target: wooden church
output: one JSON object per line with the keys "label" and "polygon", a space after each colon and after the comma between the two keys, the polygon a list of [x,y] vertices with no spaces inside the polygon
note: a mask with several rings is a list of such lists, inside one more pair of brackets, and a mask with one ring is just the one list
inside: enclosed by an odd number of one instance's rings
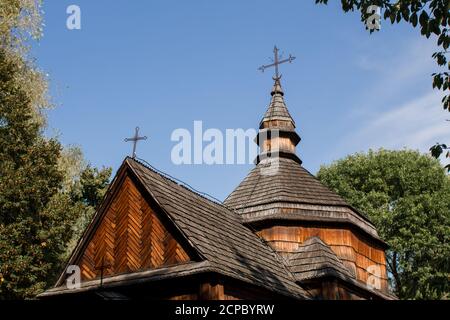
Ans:
{"label": "wooden church", "polygon": [[70,289],[66,282],[71,273],[64,270],[53,288],[40,295],[40,299],[130,299],[135,298],[185,300],[287,299],[396,299],[388,290],[385,253],[387,245],[378,235],[374,226],[367,218],[322,184],[303,167],[295,149],[300,140],[284,100],[284,94],[277,71],[269,106],[261,122],[256,140],[261,149],[255,167],[223,203],[213,201],[195,192],[133,158],[126,158],[117,173],[102,203],[66,265],[79,267],[82,285]]}

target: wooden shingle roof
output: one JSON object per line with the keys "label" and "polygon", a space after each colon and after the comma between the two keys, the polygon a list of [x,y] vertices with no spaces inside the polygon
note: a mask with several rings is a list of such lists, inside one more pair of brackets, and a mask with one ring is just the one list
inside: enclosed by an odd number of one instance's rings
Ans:
{"label": "wooden shingle roof", "polygon": [[255,234],[242,224],[241,219],[237,214],[218,203],[212,201],[192,191],[155,171],[135,160],[128,158],[125,162],[132,170],[152,197],[180,229],[184,235],[192,244],[202,257],[210,263],[210,268],[224,275],[256,285],[289,296],[300,298],[308,298],[309,294],[296,283],[294,278],[279,256]]}
{"label": "wooden shingle roof", "polygon": [[239,185],[224,201],[224,205],[240,214],[243,218],[245,223],[270,219],[320,221],[325,222],[348,223],[355,226],[377,240],[385,246],[384,242],[380,239],[374,226],[366,217],[353,208],[335,192],[329,189],[296,161],[290,158],[274,157],[262,161],[256,165]]}
{"label": "wooden shingle roof", "polygon": [[319,237],[311,237],[304,242],[298,249],[296,253],[291,256],[288,263],[291,271],[298,281],[302,281],[315,278],[329,276],[338,277],[344,279],[355,278],[333,251],[330,247],[323,242]]}
{"label": "wooden shingle roof", "polygon": [[224,204],[232,209],[237,210],[269,203],[278,202],[303,203],[312,204],[330,205],[347,206],[347,203],[338,195],[326,187],[310,173],[295,161],[287,158],[280,157],[261,162],[255,167],[250,172],[237,188],[225,199]]}
{"label": "wooden shingle roof", "polygon": [[281,86],[280,79],[276,80],[275,79],[275,83],[271,93],[272,97],[271,101],[265,114],[262,120],[261,119],[261,123],[268,121],[279,120],[291,122],[293,127],[295,127],[295,122],[289,112],[284,100],[284,93]]}
{"label": "wooden shingle roof", "polygon": [[388,292],[384,292],[373,288],[356,279],[356,277],[344,264],[328,245],[322,241],[319,237],[315,236],[308,239],[298,248],[296,253],[291,256],[287,263],[291,271],[299,283],[306,282],[309,280],[321,278],[333,278],[342,280],[348,285],[352,286],[357,289],[369,292],[374,295],[387,300],[396,300],[397,297]]}

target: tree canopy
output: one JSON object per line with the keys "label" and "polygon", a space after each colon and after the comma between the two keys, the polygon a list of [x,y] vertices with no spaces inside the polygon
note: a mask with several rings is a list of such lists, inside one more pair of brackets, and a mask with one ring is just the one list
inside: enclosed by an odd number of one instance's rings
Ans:
{"label": "tree canopy", "polygon": [[49,138],[44,135],[45,123],[45,109],[50,106],[47,93],[47,79],[28,57],[27,44],[30,38],[39,36],[41,28],[40,9],[40,1],[32,0],[0,0],[0,217],[0,299],[10,299],[31,298],[54,283],[55,278],[73,246],[108,186],[111,170],[93,168],[85,163],[80,149],[73,147],[64,148],[56,138]]}
{"label": "tree canopy", "polygon": [[391,246],[387,251],[387,265],[392,286],[396,294],[403,299],[427,299],[450,298],[450,284],[448,280],[450,276],[450,180],[438,160],[414,151],[392,151],[381,150],[351,155],[328,166],[322,166],[318,173],[318,177],[323,183],[346,199],[348,203],[367,215],[377,228],[381,237]]}

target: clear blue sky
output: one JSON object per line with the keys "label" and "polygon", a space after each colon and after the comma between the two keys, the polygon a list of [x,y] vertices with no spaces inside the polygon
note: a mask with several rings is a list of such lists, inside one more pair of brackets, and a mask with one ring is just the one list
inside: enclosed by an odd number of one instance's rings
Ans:
{"label": "clear blue sky", "polygon": [[[202,120],[205,128],[256,128],[270,101],[271,73],[260,73],[257,69],[261,64],[268,63],[274,43],[285,52],[294,54],[298,59],[292,64],[282,68],[286,102],[302,137],[298,152],[306,168],[315,173],[322,164],[327,164],[348,154],[380,147],[400,149],[406,147],[425,151],[434,142],[448,140],[450,127],[444,120],[447,115],[441,110],[439,93],[432,90],[430,74],[436,70],[431,57],[435,42],[423,39],[418,31],[405,24],[391,26],[383,23],[381,32],[370,35],[364,28],[358,14],[346,14],[341,11],[338,0],[327,6],[314,5],[314,0],[252,1],[211,1],[205,0],[167,1],[46,0],[44,4],[45,22],[44,37],[32,49],[38,65],[50,76],[52,96],[57,108],[49,112],[49,136],[59,132],[62,143],[78,145],[83,149],[86,159],[96,166],[112,166],[115,171],[132,148],[122,140],[131,135],[137,124],[150,139],[138,147],[138,155],[156,167],[220,199],[224,199],[251,169],[251,165],[176,166],[171,163],[170,154],[175,143],[170,140],[171,132],[178,128],[193,129],[193,120]],[[82,13],[82,29],[70,31],[66,27],[66,9],[71,3],[80,6]]]}

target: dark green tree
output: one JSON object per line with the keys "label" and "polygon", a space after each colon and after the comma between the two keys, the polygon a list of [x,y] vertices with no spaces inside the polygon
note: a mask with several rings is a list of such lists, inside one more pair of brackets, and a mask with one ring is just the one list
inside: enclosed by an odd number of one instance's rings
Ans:
{"label": "dark green tree", "polygon": [[81,151],[76,148],[63,148],[55,138],[47,138],[43,133],[45,126],[45,108],[49,107],[47,92],[47,81],[40,71],[28,60],[27,42],[40,35],[40,0],[0,0],[0,299],[15,299],[32,298],[53,283],[70,250],[106,190],[111,172],[111,169],[98,169],[85,165]]}
{"label": "dark green tree", "polygon": [[387,251],[387,265],[391,280],[391,285],[398,296],[403,299],[438,299],[450,297],[450,182],[438,160],[414,151],[380,151],[370,151],[366,154],[359,153],[338,161],[329,166],[322,166],[318,173],[318,178],[326,185],[346,199],[348,203],[367,215],[377,228],[381,237],[391,246]]}
{"label": "dark green tree", "polygon": [[7,298],[16,298],[24,296],[31,296],[43,287],[43,280],[46,276],[50,266],[43,261],[47,243],[47,238],[41,233],[46,222],[42,214],[53,195],[59,191],[64,174],[59,170],[58,164],[61,148],[60,144],[54,139],[45,139],[41,132],[41,124],[36,117],[33,97],[21,85],[20,79],[27,76],[30,67],[24,62],[12,56],[10,52],[0,47],[0,193],[0,266],[1,280],[0,295]]}
{"label": "dark green tree", "polygon": [[81,201],[87,205],[96,208],[106,193],[112,171],[111,168],[104,168],[100,170],[89,165],[82,171],[80,179],[81,189]]}
{"label": "dark green tree", "polygon": [[0,50],[0,117],[2,125],[0,127],[0,292],[0,298],[7,299],[32,298],[53,283],[71,250],[86,226],[107,189],[112,169],[99,169],[77,164],[69,166],[69,162],[79,162],[72,152],[62,152],[60,144],[54,139],[47,139],[42,134],[42,122],[35,116],[31,98],[14,80],[17,73],[30,68],[25,64],[17,64],[18,59],[8,60],[4,51]]}

